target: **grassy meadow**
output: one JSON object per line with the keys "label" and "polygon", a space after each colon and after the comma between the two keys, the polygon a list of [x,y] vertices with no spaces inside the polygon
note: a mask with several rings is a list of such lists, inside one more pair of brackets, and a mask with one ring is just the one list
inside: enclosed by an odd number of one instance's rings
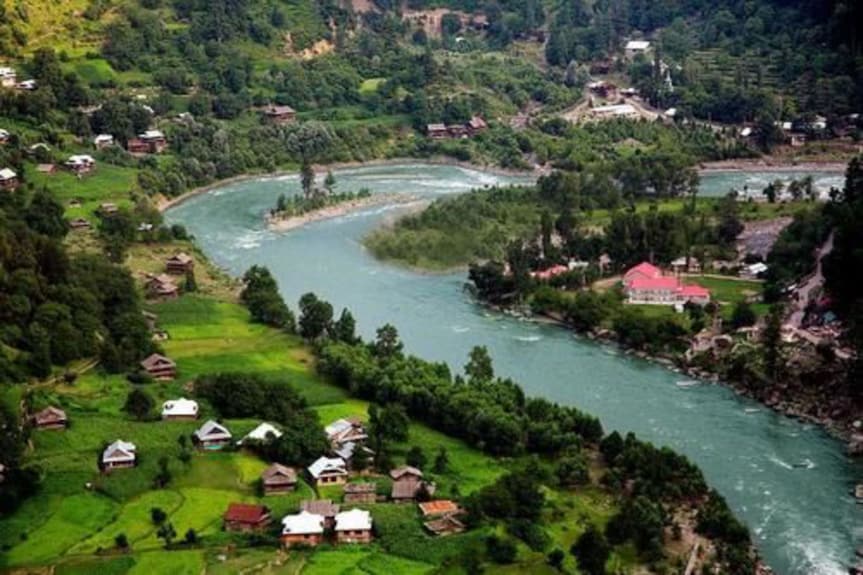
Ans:
{"label": "grassy meadow", "polygon": [[[36,405],[57,405],[66,410],[71,422],[67,431],[35,431],[27,462],[43,470],[42,489],[13,515],[0,519],[0,571],[52,565],[56,574],[101,573],[105,574],[296,573],[419,574],[450,571],[447,560],[481,546],[492,528],[488,527],[437,540],[424,533],[415,505],[371,504],[378,539],[368,547],[324,546],[313,551],[276,551],[274,547],[244,548],[242,537],[222,532],[221,517],[230,502],[264,502],[277,518],[296,511],[301,500],[319,497],[341,498],[340,488],[314,489],[302,481],[295,493],[260,499],[255,483],[267,463],[244,450],[194,454],[188,463],[181,462],[179,436],[188,436],[201,422],[132,421],[121,409],[131,385],[123,377],[105,375],[96,368],[80,376],[73,384],[42,385],[33,391]],[[244,307],[199,295],[191,295],[150,307],[170,337],[163,345],[166,353],[178,362],[178,379],[145,385],[159,406],[165,399],[191,395],[188,384],[202,374],[230,370],[250,371],[287,381],[304,396],[323,422],[350,415],[366,416],[368,405],[320,379],[314,372],[314,359],[300,339],[251,322]],[[439,496],[465,495],[490,483],[505,472],[514,462],[494,459],[459,441],[412,421],[408,441],[394,447],[394,462],[400,465],[411,446],[419,445],[431,461],[441,446],[446,449],[451,463],[444,474],[426,473],[437,484]],[[554,546],[567,549],[583,529],[578,517],[607,518],[614,512],[614,502],[599,490],[588,488],[578,492],[549,492],[549,507],[544,524]],[[96,461],[105,443],[121,438],[138,445],[139,466],[101,476]],[[149,515],[155,506],[165,511],[180,540],[190,528],[199,536],[199,544],[166,550]],[[542,573],[546,568],[544,555],[521,546],[519,553],[520,568]],[[155,489],[153,483],[160,457],[167,457],[173,478],[164,489]],[[226,420],[226,425],[238,438],[258,424],[256,420]],[[131,549],[124,554],[115,549],[115,537],[124,533]],[[611,560],[630,568],[635,559],[617,554]],[[216,414],[203,402],[201,420]],[[19,395],[15,387],[2,396],[9,402]],[[384,487],[389,485],[388,479],[378,478]]]}

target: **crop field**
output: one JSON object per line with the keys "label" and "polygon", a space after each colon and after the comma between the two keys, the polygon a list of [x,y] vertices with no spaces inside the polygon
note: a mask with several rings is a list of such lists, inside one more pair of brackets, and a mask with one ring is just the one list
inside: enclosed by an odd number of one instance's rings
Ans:
{"label": "crop field", "polygon": [[[341,488],[314,489],[301,480],[295,493],[259,498],[256,483],[266,463],[250,453],[239,451],[195,453],[187,464],[180,461],[180,436],[188,436],[201,422],[132,421],[121,409],[131,385],[123,377],[105,375],[96,368],[81,375],[72,385],[43,386],[33,395],[40,403],[60,405],[70,417],[70,427],[64,431],[35,432],[29,462],[46,471],[39,494],[29,500],[11,517],[0,520],[0,571],[5,567],[55,565],[57,574],[99,573],[116,574],[234,573],[247,570],[262,573],[311,573],[420,574],[434,572],[446,561],[482,545],[490,527],[436,540],[424,532],[417,508],[412,505],[370,504],[378,536],[376,542],[364,548],[325,546],[317,550],[275,554],[272,548],[242,549],[226,554],[222,550],[237,539],[222,531],[221,517],[230,502],[263,502],[277,519],[298,509],[300,501],[319,497],[341,500]],[[346,416],[366,417],[368,404],[321,380],[313,371],[313,358],[298,338],[249,322],[248,312],[240,306],[194,295],[151,307],[171,338],[163,344],[166,354],[178,361],[178,380],[144,385],[157,402],[189,392],[184,386],[202,374],[230,370],[250,371],[281,379],[297,388],[325,423]],[[467,494],[489,484],[507,471],[509,463],[491,458],[461,442],[415,422],[410,423],[408,440],[393,447],[394,464],[402,464],[410,447],[419,446],[427,459],[425,471],[443,497]],[[607,518],[614,510],[614,503],[598,491],[580,499],[557,494],[545,526],[553,542],[568,546],[577,533],[572,526],[578,515]],[[137,444],[139,466],[102,476],[97,470],[97,457],[106,443],[119,437]],[[195,530],[199,542],[194,546],[178,545],[166,550],[150,515],[153,508],[163,509],[181,541],[188,530]],[[153,479],[164,456],[173,478],[164,489],[154,489]],[[227,426],[237,439],[257,425],[257,420],[225,420]],[[542,572],[545,568],[544,555],[523,548],[519,556]],[[450,463],[442,473],[434,473],[432,463],[440,448],[445,448]],[[114,538],[122,534],[129,541],[130,553],[117,555]],[[377,478],[381,491],[389,490],[389,478]],[[202,403],[202,419],[216,414]]]}

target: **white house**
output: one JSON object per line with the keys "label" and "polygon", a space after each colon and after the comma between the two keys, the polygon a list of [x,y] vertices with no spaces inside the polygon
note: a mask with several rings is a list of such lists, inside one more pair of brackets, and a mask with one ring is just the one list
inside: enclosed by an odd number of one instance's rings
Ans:
{"label": "white house", "polygon": [[17,89],[27,91],[31,91],[36,90],[37,86],[37,81],[33,79],[29,79],[17,83],[16,86]]}
{"label": "white house", "polygon": [[297,514],[285,516],[282,520],[282,530],[281,539],[283,544],[287,547],[298,544],[309,545],[314,546],[321,542],[323,538],[325,519],[322,515],[309,512],[304,510]]}
{"label": "white house", "polygon": [[368,511],[360,509],[351,509],[353,510],[338,513],[335,517],[335,530],[338,543],[367,543],[371,541],[372,527],[372,520],[371,515]]}
{"label": "white house", "polygon": [[768,267],[766,263],[761,262],[757,262],[746,266],[741,271],[741,275],[745,277],[752,278],[756,278],[767,271]]}
{"label": "white house", "polygon": [[97,149],[101,149],[110,146],[114,144],[114,137],[109,134],[98,134],[93,140],[94,145]]}
{"label": "white house", "polygon": [[163,403],[161,415],[163,419],[195,419],[198,417],[199,407],[197,401],[181,398],[174,400],[170,400]]}
{"label": "white house", "polygon": [[77,173],[85,173],[90,171],[95,167],[96,161],[92,156],[85,154],[78,155],[72,155],[66,160],[65,164],[68,169]]}
{"label": "white house", "polygon": [[249,440],[262,442],[277,439],[283,435],[282,431],[272,424],[265,422],[263,422],[241,439],[238,443],[240,445]]}
{"label": "white house", "polygon": [[308,472],[316,486],[334,484],[342,484],[346,482],[348,474],[345,461],[340,458],[331,458],[322,456],[308,467]]}
{"label": "white house", "polygon": [[103,468],[107,470],[118,468],[134,467],[136,460],[136,446],[132,443],[118,439],[107,447],[103,452],[102,457]]}
{"label": "white house", "polygon": [[0,66],[0,87],[12,88],[16,85],[17,78],[17,74],[14,68],[2,66]]}
{"label": "white house", "polygon": [[0,129],[0,144],[6,143],[9,139],[11,136],[10,132],[4,129]]}
{"label": "white house", "polygon": [[14,190],[18,185],[18,178],[17,173],[13,170],[9,168],[2,168],[0,171],[0,190]]}
{"label": "white house", "polygon": [[626,57],[631,59],[640,54],[646,54],[650,50],[651,44],[649,41],[639,40],[630,40],[625,46],[625,53]]}

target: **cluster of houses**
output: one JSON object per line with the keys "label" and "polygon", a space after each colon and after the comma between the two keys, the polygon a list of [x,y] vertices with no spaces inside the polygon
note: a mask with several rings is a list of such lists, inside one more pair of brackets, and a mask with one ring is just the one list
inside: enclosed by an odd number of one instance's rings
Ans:
{"label": "cluster of houses", "polygon": [[147,274],[145,278],[145,283],[144,287],[148,297],[158,299],[172,299],[178,297],[180,293],[180,288],[176,281],[176,276],[184,275],[194,270],[194,259],[189,255],[185,253],[179,253],[172,256],[165,261],[165,272],[158,274]]}
{"label": "cluster of houses", "polygon": [[428,137],[434,140],[453,139],[467,138],[475,136],[486,130],[488,126],[484,119],[478,116],[473,116],[467,123],[447,125],[442,123],[433,123],[427,125],[426,130]]}
{"label": "cluster of houses", "polygon": [[[369,511],[356,508],[342,510],[340,504],[329,499],[303,500],[297,513],[287,515],[281,519],[281,540],[284,546],[315,546],[325,542],[344,544],[370,543],[373,538],[373,519]],[[462,532],[466,527],[458,518],[464,511],[452,500],[431,500],[435,485],[424,480],[422,471],[409,465],[391,470],[392,489],[389,499],[394,503],[417,503],[427,531],[439,536]],[[351,473],[349,463],[340,457],[324,455],[306,468],[306,479],[316,487],[343,485],[343,502],[350,505],[369,504],[387,500],[385,496],[378,496],[376,483],[372,481],[348,482]],[[225,531],[240,532],[260,532],[268,529],[272,521],[270,509],[262,504],[231,503],[222,518]],[[273,462],[259,477],[264,496],[275,496],[294,492],[300,482],[297,469]],[[367,435],[360,420],[351,418],[336,420],[325,428],[334,455],[348,444],[360,448]],[[193,443],[202,451],[222,450],[233,443],[233,435],[226,426],[214,420],[208,420],[192,434]],[[137,447],[132,443],[118,438],[103,450],[100,461],[103,472],[134,467],[137,462]],[[196,420],[199,415],[199,404],[194,400],[181,398],[164,401],[161,414],[163,420]],[[263,422],[237,442],[238,446],[275,440],[283,434],[274,424]],[[55,408],[49,408],[34,416],[47,428],[66,425],[65,414]]]}
{"label": "cluster of houses", "polygon": [[624,292],[627,298],[627,303],[634,304],[669,305],[682,305],[690,302],[695,304],[704,305],[710,302],[710,291],[702,286],[690,284],[684,284],[678,276],[664,274],[661,269],[647,262],[643,262],[628,270],[623,277]]}
{"label": "cluster of houses", "polygon": [[267,105],[261,112],[263,120],[266,123],[274,125],[283,125],[293,123],[296,119],[296,111],[289,106],[283,105]]}

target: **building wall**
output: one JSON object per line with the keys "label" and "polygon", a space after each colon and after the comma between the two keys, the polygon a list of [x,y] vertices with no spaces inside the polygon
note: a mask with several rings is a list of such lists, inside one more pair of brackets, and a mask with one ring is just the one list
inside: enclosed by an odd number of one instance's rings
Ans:
{"label": "building wall", "polygon": [[282,535],[281,540],[284,546],[289,548],[295,545],[299,545],[318,546],[323,540],[323,534],[310,534],[306,535],[294,534]]}
{"label": "building wall", "polygon": [[367,530],[363,531],[339,531],[336,533],[337,543],[370,543],[372,539],[371,531]]}

